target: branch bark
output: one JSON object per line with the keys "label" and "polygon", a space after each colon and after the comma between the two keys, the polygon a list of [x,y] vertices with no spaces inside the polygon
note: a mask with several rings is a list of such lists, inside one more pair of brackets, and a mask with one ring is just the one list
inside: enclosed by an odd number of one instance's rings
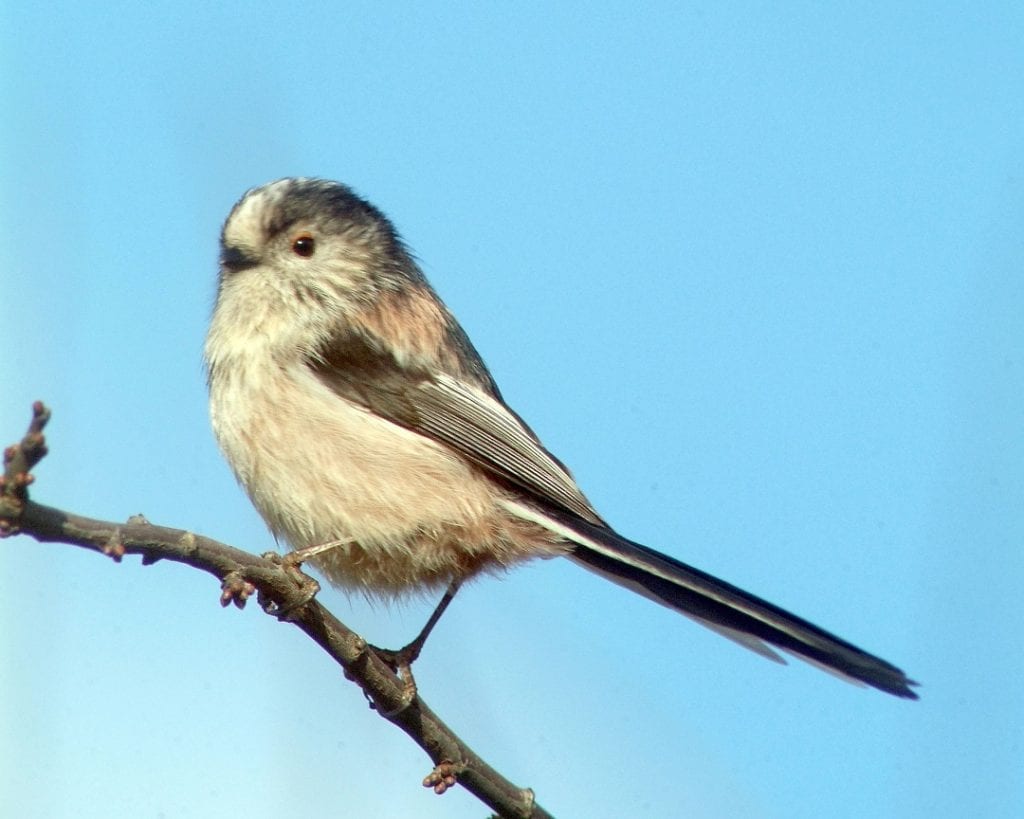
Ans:
{"label": "branch bark", "polygon": [[144,566],[168,559],[209,573],[222,583],[221,605],[232,603],[241,608],[254,592],[265,612],[298,627],[343,668],[347,678],[358,684],[377,713],[406,732],[427,754],[436,766],[422,783],[440,794],[458,782],[501,816],[522,819],[543,819],[551,815],[535,802],[532,791],[515,786],[485,762],[431,710],[408,681],[402,681],[365,640],[342,623],[314,598],[316,581],[284,563],[274,552],[259,556],[188,531],[153,525],[137,516],[122,524],[92,519],[33,502],[28,497],[32,469],[47,452],[43,431],[51,413],[41,402],[36,402],[27,435],[4,451],[4,473],[0,481],[0,538],[23,533],[41,542],[59,542],[97,551],[119,561],[126,554],[140,554]]}

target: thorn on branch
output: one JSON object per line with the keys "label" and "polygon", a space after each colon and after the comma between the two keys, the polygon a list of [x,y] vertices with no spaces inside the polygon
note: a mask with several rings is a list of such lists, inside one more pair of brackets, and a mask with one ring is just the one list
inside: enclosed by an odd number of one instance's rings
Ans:
{"label": "thorn on branch", "polygon": [[101,549],[102,553],[113,559],[117,563],[121,562],[126,552],[120,529],[115,529]]}
{"label": "thorn on branch", "polygon": [[465,769],[465,765],[458,765],[449,761],[441,761],[424,779],[422,783],[424,787],[432,788],[436,794],[441,795],[456,784],[458,775]]}
{"label": "thorn on branch", "polygon": [[18,520],[28,499],[27,487],[33,482],[34,478],[30,471],[48,452],[42,432],[50,417],[50,412],[41,401],[33,403],[33,415],[25,435],[20,442],[5,448],[3,455],[3,474],[0,478],[0,538],[16,534],[19,530]]}
{"label": "thorn on branch", "polygon": [[256,592],[256,587],[250,582],[245,579],[239,571],[232,571],[225,576],[221,586],[222,590],[220,601],[223,608],[233,603],[239,609],[244,609],[248,598]]}

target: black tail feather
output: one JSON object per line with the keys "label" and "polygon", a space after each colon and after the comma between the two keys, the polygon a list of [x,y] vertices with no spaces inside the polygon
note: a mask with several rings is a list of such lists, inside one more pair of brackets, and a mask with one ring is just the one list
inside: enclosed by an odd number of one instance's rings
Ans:
{"label": "black tail feather", "polygon": [[677,610],[763,654],[772,655],[759,641],[786,651],[814,664],[899,697],[917,700],[918,696],[909,686],[917,685],[899,668],[762,599],[659,552],[621,537],[613,531],[557,511],[551,515],[568,528],[581,534],[571,558],[584,566]]}

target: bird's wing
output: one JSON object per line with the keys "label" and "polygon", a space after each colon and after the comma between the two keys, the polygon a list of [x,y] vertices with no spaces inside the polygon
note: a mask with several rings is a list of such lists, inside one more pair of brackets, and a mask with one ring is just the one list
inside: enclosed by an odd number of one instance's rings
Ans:
{"label": "bird's wing", "polygon": [[387,420],[449,446],[486,471],[543,502],[601,526],[603,521],[577,486],[568,470],[541,445],[535,433],[483,382],[473,382],[446,372],[431,371],[413,364],[402,365],[378,347],[352,337],[324,348],[308,362],[319,378],[338,395],[363,406]]}

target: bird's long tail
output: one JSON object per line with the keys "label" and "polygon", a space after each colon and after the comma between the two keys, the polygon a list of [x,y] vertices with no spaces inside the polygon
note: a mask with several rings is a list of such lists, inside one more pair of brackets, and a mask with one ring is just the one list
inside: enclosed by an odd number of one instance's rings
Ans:
{"label": "bird's long tail", "polygon": [[771,647],[776,647],[848,680],[869,685],[899,697],[917,699],[917,695],[910,686],[916,685],[901,669],[766,601],[666,555],[622,537],[610,529],[585,521],[574,515],[551,510],[541,513],[531,510],[529,516],[576,544],[570,558],[588,569],[679,612],[754,651],[776,661],[785,662]]}

